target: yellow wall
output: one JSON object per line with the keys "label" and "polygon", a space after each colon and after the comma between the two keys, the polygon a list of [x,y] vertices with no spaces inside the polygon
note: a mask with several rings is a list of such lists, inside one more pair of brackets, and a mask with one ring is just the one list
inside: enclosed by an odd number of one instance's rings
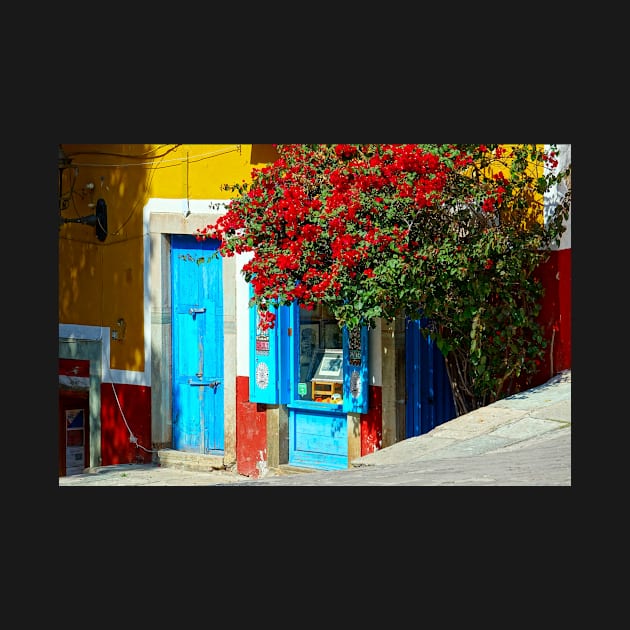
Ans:
{"label": "yellow wall", "polygon": [[[529,221],[534,221],[542,225],[544,222],[544,197],[535,190],[535,184],[530,187],[530,193],[526,195],[529,205]],[[485,175],[489,177],[496,173],[501,172],[507,176],[509,171],[509,165],[511,161],[509,157],[513,150],[518,145],[510,144],[500,145],[505,152],[501,160],[507,164],[508,166],[502,166],[497,163],[493,163],[490,167],[485,170]],[[544,174],[544,167],[539,163],[534,163],[530,162],[526,172],[530,176],[535,180]],[[543,144],[536,144],[536,148],[541,151],[545,149]],[[522,213],[518,211],[515,216],[522,217]],[[524,222],[522,228],[528,227]],[[504,220],[509,219],[505,215]]]}
{"label": "yellow wall", "polygon": [[[228,199],[232,194],[221,186],[249,181],[252,168],[275,159],[277,155],[271,145],[205,144],[62,144],[62,149],[71,161],[70,167],[61,169],[62,217],[69,219],[94,214],[94,208],[87,205],[103,198],[107,204],[108,235],[103,242],[97,240],[95,227],[72,223],[59,224],[59,322],[65,324],[104,326],[117,330],[122,338],[111,342],[111,369],[144,371],[144,291],[143,210],[150,198],[189,199]],[[87,187],[88,183],[94,183],[93,194]],[[124,320],[124,327],[117,327],[118,320]]]}

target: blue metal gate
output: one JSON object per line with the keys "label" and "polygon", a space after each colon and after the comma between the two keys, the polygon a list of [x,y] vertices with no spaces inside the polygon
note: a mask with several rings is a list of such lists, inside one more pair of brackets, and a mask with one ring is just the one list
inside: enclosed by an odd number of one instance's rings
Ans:
{"label": "blue metal gate", "polygon": [[445,366],[444,357],[431,337],[425,338],[421,329],[427,326],[427,320],[411,320],[407,317],[406,324],[406,387],[407,391],[406,408],[406,438],[417,436],[428,432],[437,426],[457,416],[450,383]]}

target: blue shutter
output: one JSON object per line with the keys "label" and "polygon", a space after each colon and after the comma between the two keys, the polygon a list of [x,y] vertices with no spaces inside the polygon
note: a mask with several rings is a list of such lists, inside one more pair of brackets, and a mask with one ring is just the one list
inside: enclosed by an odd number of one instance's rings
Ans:
{"label": "blue shutter", "polygon": [[[255,305],[250,307],[250,367],[249,386],[250,402],[273,404],[278,404],[278,330],[277,323],[274,328],[261,331],[258,326],[259,320],[258,307]],[[277,315],[277,310],[270,306],[270,311]]]}
{"label": "blue shutter", "polygon": [[[290,346],[291,316],[290,307],[282,306],[278,308],[270,307],[269,310],[276,315],[275,325],[273,329],[262,331],[258,328],[259,317],[258,310],[255,306],[250,306],[250,371],[249,386],[250,402],[273,404],[285,404],[289,402],[290,390]],[[250,285],[250,297],[253,291]]]}
{"label": "blue shutter", "polygon": [[293,313],[290,306],[280,306],[277,312],[276,324],[278,349],[277,354],[278,378],[277,382],[278,396],[278,402],[281,404],[286,404],[290,402],[291,383],[291,370],[294,362],[291,359],[293,348],[291,337],[295,329],[292,323]]}
{"label": "blue shutter", "polygon": [[343,410],[347,413],[367,413],[369,396],[368,367],[368,328],[364,326],[356,328],[350,333],[346,327],[342,328],[343,338]]}

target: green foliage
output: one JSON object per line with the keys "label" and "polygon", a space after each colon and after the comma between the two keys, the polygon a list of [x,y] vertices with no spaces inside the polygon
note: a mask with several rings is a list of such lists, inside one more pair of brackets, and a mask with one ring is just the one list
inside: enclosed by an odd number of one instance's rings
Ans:
{"label": "green foliage", "polygon": [[545,152],[537,145],[322,144],[314,145],[276,145],[280,157],[274,164],[253,171],[251,183],[234,184],[236,194],[226,215],[199,233],[199,238],[220,238],[219,254],[226,256],[253,251],[253,256],[243,269],[246,281],[253,283],[254,301],[263,312],[269,304],[286,305],[294,302],[310,307],[323,301],[343,326],[374,325],[377,318],[388,320],[408,314],[412,319],[426,318],[431,322],[428,330],[445,357],[458,412],[464,413],[506,395],[514,378],[534,373],[546,346],[537,320],[543,288],[535,272],[549,254],[549,247],[560,240],[570,208],[570,191],[543,222],[543,195],[571,173],[558,171],[556,146]]}

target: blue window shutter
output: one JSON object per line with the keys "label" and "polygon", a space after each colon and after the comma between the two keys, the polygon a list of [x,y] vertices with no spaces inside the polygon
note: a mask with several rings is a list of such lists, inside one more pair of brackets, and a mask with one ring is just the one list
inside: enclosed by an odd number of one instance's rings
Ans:
{"label": "blue window shutter", "polygon": [[258,325],[260,320],[257,305],[249,306],[250,312],[250,369],[249,386],[250,402],[273,404],[278,404],[278,327],[277,323],[278,315],[276,309],[271,306],[269,310],[276,315],[276,327],[262,331]]}
{"label": "blue window shutter", "polygon": [[347,413],[367,413],[369,397],[368,386],[368,330],[366,326],[356,328],[351,332],[344,326],[342,330],[343,336],[343,410]]}
{"label": "blue window shutter", "polygon": [[286,404],[290,402],[291,383],[291,371],[294,362],[290,360],[293,351],[292,336],[295,330],[293,322],[293,313],[291,307],[287,306],[280,306],[277,312],[276,326],[277,330],[277,339],[278,349],[277,353],[278,365],[278,377],[277,381],[278,395],[278,402],[281,404]]}

